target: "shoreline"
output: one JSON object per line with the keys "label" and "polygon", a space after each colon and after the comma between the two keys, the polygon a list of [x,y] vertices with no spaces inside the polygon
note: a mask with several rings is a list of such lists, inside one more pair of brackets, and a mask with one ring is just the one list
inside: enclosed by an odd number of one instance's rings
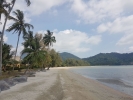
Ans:
{"label": "shoreline", "polygon": [[[92,77],[88,76],[89,75],[85,75],[82,73],[78,73],[75,71],[72,70],[74,69],[73,67],[71,71],[77,74],[82,75],[82,76],[87,78],[90,79],[94,80],[102,84],[115,90],[126,94],[132,96],[133,96],[132,92],[133,94],[133,91],[130,89],[133,89],[133,88],[132,84],[127,82],[126,84],[126,81],[120,79],[106,78],[98,78],[94,77],[96,78]],[[82,66],[81,68],[83,68]],[[87,68],[86,66],[85,68]]]}
{"label": "shoreline", "polygon": [[133,100],[133,96],[131,96],[122,92],[115,90],[95,80],[87,78],[79,74],[66,70],[71,68],[73,67],[61,67],[59,68],[51,68],[49,71],[45,72],[38,72],[36,73],[36,77],[32,77],[28,78],[28,81],[24,83],[18,84],[15,86],[11,87],[11,89],[10,90],[2,91],[0,94],[0,100],[45,100],[43,99],[48,100]]}

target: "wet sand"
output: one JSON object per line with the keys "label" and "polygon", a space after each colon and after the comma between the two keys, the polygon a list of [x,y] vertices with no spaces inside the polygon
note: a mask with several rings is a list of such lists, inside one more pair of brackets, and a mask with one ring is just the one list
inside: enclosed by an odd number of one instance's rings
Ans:
{"label": "wet sand", "polygon": [[115,90],[104,85],[94,80],[86,78],[78,74],[76,74],[68,70],[66,69],[68,68],[53,68],[46,72],[38,72],[36,75],[36,77],[30,78],[28,78],[28,82],[24,83],[18,84],[10,89],[11,90],[2,91],[0,94],[0,100],[133,100],[133,97]]}

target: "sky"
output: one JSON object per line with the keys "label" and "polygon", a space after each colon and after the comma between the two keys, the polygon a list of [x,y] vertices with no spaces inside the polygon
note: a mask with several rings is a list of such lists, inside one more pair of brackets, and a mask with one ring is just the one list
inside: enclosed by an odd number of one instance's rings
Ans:
{"label": "sky", "polygon": [[[61,53],[62,52],[68,52],[73,54],[81,58],[85,58],[88,57],[93,56],[99,53],[109,53],[113,52],[124,53],[128,53],[133,52],[133,0],[31,0],[31,4],[28,8],[24,0],[17,0],[17,1],[13,10],[19,9],[23,11],[25,15],[25,22],[32,24],[34,27],[33,32],[36,33],[40,33],[45,34],[47,29],[53,32],[55,34],[53,34],[56,38],[56,43],[54,43],[52,48],[54,48],[57,52]],[[8,33],[9,32],[5,32],[4,39],[5,42],[13,46],[12,50],[14,50],[16,46],[17,42],[17,34],[12,34],[12,32]],[[22,38],[22,34],[20,39],[18,51],[17,55],[20,55],[20,53],[23,48],[24,47],[20,44],[24,41]],[[8,28],[13,22],[14,21],[8,21],[6,28]],[[2,25],[0,25],[0,30],[2,29]],[[4,17],[2,17],[2,22],[4,19]]]}

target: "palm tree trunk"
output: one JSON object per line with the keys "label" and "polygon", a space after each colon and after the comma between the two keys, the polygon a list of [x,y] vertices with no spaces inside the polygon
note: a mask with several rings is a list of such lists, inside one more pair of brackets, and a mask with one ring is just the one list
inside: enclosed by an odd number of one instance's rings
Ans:
{"label": "palm tree trunk", "polygon": [[1,36],[0,49],[0,76],[2,73],[2,50],[3,38],[6,25],[7,21],[8,18],[13,8],[16,1],[17,0],[15,0],[10,10],[9,11],[8,15],[6,16],[5,20],[2,31]]}
{"label": "palm tree trunk", "polygon": [[48,65],[47,70],[49,70],[50,66],[49,67]]}
{"label": "palm tree trunk", "polygon": [[0,76],[2,73],[2,52],[3,40],[4,32],[7,21],[7,18],[9,17],[6,17],[3,27],[3,29],[1,35],[0,48]]}
{"label": "palm tree trunk", "polygon": [[48,50],[50,53],[50,46],[48,44]]}
{"label": "palm tree trunk", "polygon": [[[0,40],[0,76],[2,73],[2,42]],[[2,40],[2,39],[1,38],[1,40]]]}
{"label": "palm tree trunk", "polygon": [[28,66],[24,73],[25,75],[27,72],[28,70],[29,72],[30,66],[29,64]]}
{"label": "palm tree trunk", "polygon": [[[20,35],[21,32],[19,32],[17,44],[15,54],[14,59],[15,61],[16,57],[18,47]],[[14,70],[14,65],[13,67],[13,72]]]}

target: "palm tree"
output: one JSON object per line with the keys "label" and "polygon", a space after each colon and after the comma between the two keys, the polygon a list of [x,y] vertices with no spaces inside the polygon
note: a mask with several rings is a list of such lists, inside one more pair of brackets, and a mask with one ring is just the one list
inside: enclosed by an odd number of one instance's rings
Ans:
{"label": "palm tree", "polygon": [[[3,38],[5,29],[7,21],[8,18],[15,4],[16,0],[11,0],[11,4],[10,2],[8,6],[6,5],[4,7],[3,3],[5,2],[7,4],[6,1],[7,0],[0,0],[1,7],[0,8],[1,12],[0,13],[0,17],[3,12],[3,8],[6,7],[8,7],[8,11],[6,12],[8,12],[5,18],[5,22],[4,23],[3,28],[0,35],[1,42],[0,43],[0,73],[1,75],[2,61],[2,52]],[[28,7],[31,3],[30,0],[25,0],[27,4]]]}
{"label": "palm tree", "polygon": [[23,37],[25,41],[26,42],[22,43],[25,48],[29,47],[28,46],[32,47],[31,46],[34,42],[34,40],[33,31],[28,31],[28,34],[27,34]]}
{"label": "palm tree", "polygon": [[[28,63],[33,66],[40,66],[41,65],[42,67],[43,63],[43,62],[45,58],[46,51],[42,50],[41,49],[40,42],[39,44],[40,41],[36,38],[34,38],[34,43],[32,40],[32,44],[29,44],[29,46],[24,48],[21,53],[23,54],[21,55],[26,54],[27,54],[25,58],[24,56],[24,61]],[[28,68],[29,70],[30,65]],[[23,44],[25,44],[24,42]]]}
{"label": "palm tree", "polygon": [[55,37],[56,36],[52,36],[53,34],[53,32],[50,32],[48,29],[47,32],[43,38],[44,43],[47,47],[48,45],[48,50],[50,45],[51,46],[54,45],[52,44],[56,42]]}
{"label": "palm tree", "polygon": [[[17,10],[13,12],[16,16],[16,18],[10,18],[14,21],[13,25],[10,26],[10,27],[6,30],[10,32],[11,31],[15,31],[12,33],[18,33],[18,39],[16,48],[14,60],[15,60],[17,52],[19,40],[20,39],[20,35],[23,34],[23,38],[27,33],[26,29],[30,30],[31,27],[33,29],[34,28],[31,24],[27,23],[25,23],[24,18],[24,13],[22,11],[18,10]],[[13,69],[14,71],[14,66]]]}
{"label": "palm tree", "polygon": [[45,57],[45,58],[43,62],[43,65],[44,71],[47,66],[48,68],[46,69],[49,69],[50,63],[51,65],[52,61],[51,57],[47,51]]}

